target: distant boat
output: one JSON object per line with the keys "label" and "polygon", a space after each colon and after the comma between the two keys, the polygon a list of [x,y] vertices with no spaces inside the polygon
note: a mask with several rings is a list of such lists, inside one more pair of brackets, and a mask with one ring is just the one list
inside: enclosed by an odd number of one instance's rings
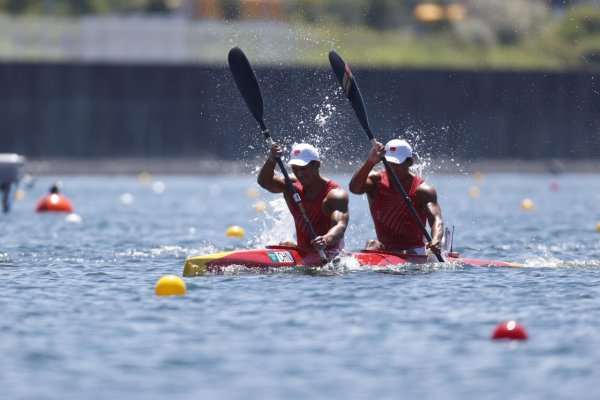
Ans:
{"label": "distant boat", "polygon": [[0,183],[15,183],[19,181],[23,175],[24,166],[25,162],[25,157],[17,154],[11,153],[0,153]]}

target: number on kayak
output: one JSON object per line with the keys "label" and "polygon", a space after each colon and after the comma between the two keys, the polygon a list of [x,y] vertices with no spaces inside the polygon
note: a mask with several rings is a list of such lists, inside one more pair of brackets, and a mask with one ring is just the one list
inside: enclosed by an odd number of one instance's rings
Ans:
{"label": "number on kayak", "polygon": [[287,263],[293,263],[295,262],[290,252],[284,251],[282,252],[269,252],[268,255],[270,259],[274,262]]}

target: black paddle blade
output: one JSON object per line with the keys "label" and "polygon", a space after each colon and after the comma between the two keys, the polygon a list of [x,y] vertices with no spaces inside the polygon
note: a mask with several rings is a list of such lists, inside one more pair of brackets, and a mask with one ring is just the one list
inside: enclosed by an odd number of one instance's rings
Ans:
{"label": "black paddle blade", "polygon": [[370,128],[365,106],[360,90],[352,73],[350,68],[336,52],[333,49],[329,54],[329,60],[333,71],[345,94],[350,101],[360,123],[370,139],[372,140],[373,136]]}
{"label": "black paddle blade", "polygon": [[266,130],[263,120],[263,101],[259,85],[253,70],[246,56],[240,48],[235,47],[230,50],[228,57],[229,66],[237,86],[249,109],[254,117],[260,125],[262,130]]}

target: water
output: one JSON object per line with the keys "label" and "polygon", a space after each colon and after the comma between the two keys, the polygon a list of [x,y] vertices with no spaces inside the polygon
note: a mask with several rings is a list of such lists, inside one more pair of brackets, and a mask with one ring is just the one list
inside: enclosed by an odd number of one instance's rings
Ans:
{"label": "water", "polygon": [[[180,298],[156,298],[153,288],[160,275],[181,273],[185,256],[267,243],[280,237],[290,227],[287,215],[274,209],[277,197],[261,192],[258,199],[249,198],[246,191],[254,185],[254,177],[160,177],[165,191],[159,194],[133,177],[77,177],[64,179],[64,191],[73,201],[82,223],[67,222],[63,216],[35,214],[32,210],[51,182],[42,178],[9,215],[0,217],[0,313],[0,382],[4,399],[134,399],[391,398],[596,399],[600,357],[600,234],[594,230],[600,219],[600,181],[593,175],[491,175],[478,182],[471,177],[438,175],[431,178],[438,191],[446,222],[456,225],[456,248],[468,256],[524,262],[524,269],[451,268],[415,269],[392,275],[360,270],[336,276],[311,276],[293,272],[264,275],[244,273],[186,279],[188,294]],[[365,199],[352,195],[347,248],[357,248],[373,235]],[[515,318],[527,327],[531,340],[521,343],[493,342],[489,338],[496,323]],[[233,223],[247,228],[245,240],[226,239],[224,231]],[[257,213],[252,204],[260,200],[271,203],[266,214]],[[535,202],[535,210],[527,213],[519,207],[526,196]],[[478,199],[467,195],[474,184],[481,190]],[[132,204],[122,204],[122,194],[129,193]],[[348,176],[339,176],[340,182],[348,183]],[[553,181],[560,190],[549,190]]]}

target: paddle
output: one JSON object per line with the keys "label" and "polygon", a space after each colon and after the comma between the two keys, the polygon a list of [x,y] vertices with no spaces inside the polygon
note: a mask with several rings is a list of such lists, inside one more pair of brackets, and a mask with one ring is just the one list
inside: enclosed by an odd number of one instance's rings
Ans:
{"label": "paddle", "polygon": [[[264,122],[263,115],[263,101],[259,85],[253,70],[246,56],[240,48],[235,47],[230,50],[228,57],[229,66],[237,86],[250,111],[258,123],[265,138],[271,145],[274,143],[269,131]],[[280,157],[276,157],[276,161],[284,177],[287,189],[292,196],[293,200],[298,207],[313,239],[317,236],[313,226],[308,217],[305,210],[300,196],[294,186]],[[328,262],[324,249],[319,249],[319,255],[322,262]]]}
{"label": "paddle", "polygon": [[[350,68],[333,49],[329,54],[329,60],[333,71],[343,90],[351,104],[361,125],[372,143],[376,142],[369,124],[364,102],[359,88]],[[430,243],[432,239],[429,233],[421,222],[413,205],[409,197],[400,182],[396,174],[393,169],[389,167],[387,160],[383,157],[382,161],[387,171],[390,171],[394,187],[401,193],[405,202],[415,221],[426,238]],[[439,262],[445,262],[440,254],[435,254]]]}

